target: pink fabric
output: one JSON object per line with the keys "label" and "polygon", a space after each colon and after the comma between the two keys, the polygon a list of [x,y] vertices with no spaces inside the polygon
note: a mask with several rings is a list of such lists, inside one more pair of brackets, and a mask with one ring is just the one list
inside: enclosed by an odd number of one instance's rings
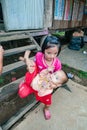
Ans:
{"label": "pink fabric", "polygon": [[29,87],[26,83],[25,81],[24,83],[20,83],[19,85],[18,94],[20,98],[25,98],[32,93],[33,93],[33,91],[32,87]]}
{"label": "pink fabric", "polygon": [[[44,58],[44,54],[41,52],[37,52],[37,53],[35,57],[35,61],[38,67],[38,71],[40,72],[44,69],[48,68],[48,66],[45,62]],[[54,72],[58,70],[61,70],[62,66],[60,60],[56,57],[53,61],[52,65],[54,68]]]}

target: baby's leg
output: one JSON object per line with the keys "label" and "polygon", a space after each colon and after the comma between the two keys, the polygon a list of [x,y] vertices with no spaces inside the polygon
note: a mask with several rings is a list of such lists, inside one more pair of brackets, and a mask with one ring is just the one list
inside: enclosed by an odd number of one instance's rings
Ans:
{"label": "baby's leg", "polygon": [[30,51],[28,50],[26,50],[24,55],[24,59],[27,65],[28,65],[29,61],[30,61],[29,57],[30,55]]}
{"label": "baby's leg", "polygon": [[26,50],[23,58],[22,56],[18,58],[20,59],[18,60],[24,61],[27,65],[27,63],[29,60],[30,51],[28,50]]}

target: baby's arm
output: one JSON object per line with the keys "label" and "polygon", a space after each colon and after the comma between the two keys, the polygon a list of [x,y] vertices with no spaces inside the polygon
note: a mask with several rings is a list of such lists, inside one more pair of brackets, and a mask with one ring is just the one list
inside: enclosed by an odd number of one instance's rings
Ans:
{"label": "baby's arm", "polygon": [[20,60],[25,62],[27,66],[28,71],[31,73],[33,73],[35,69],[35,62],[33,60],[29,59],[30,51],[28,50],[26,51],[25,52],[24,57],[19,57]]}
{"label": "baby's arm", "polygon": [[4,50],[2,46],[0,46],[0,74],[1,76],[3,65],[3,58]]}

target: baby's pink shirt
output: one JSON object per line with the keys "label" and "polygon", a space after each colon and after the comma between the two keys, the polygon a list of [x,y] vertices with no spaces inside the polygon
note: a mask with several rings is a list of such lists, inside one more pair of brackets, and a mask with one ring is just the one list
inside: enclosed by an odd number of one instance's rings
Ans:
{"label": "baby's pink shirt", "polygon": [[[38,67],[38,71],[40,72],[44,69],[47,69],[49,66],[45,63],[44,54],[41,52],[37,52],[36,56],[35,57],[35,61]],[[58,71],[56,70],[61,70],[62,66],[60,61],[57,56],[53,61],[51,66],[54,68],[53,72]]]}

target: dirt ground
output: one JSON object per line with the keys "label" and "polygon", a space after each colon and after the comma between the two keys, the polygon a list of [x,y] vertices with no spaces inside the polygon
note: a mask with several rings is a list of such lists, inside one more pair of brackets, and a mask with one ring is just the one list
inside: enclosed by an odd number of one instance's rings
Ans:
{"label": "dirt ground", "polygon": [[[10,96],[10,97],[6,99],[2,102],[1,100],[0,103],[0,107],[1,105],[0,112],[0,125],[2,125],[3,124],[15,114],[16,114],[16,112],[20,110],[20,108],[24,107],[24,106],[28,104],[26,103],[30,103],[34,101],[35,99],[33,95],[30,96],[25,99],[20,99],[17,94],[17,92],[11,95]],[[86,88],[87,86],[87,72],[85,73],[84,71],[84,73],[78,70],[76,70],[68,66],[63,65],[63,70],[67,73],[71,73],[73,76],[72,80],[75,82],[76,82],[85,86]],[[12,82],[12,81],[15,77],[15,80],[20,78],[24,76],[27,70],[26,71],[26,66],[23,68],[18,69],[20,70],[15,70],[11,72],[8,74],[0,76],[0,87],[2,87],[7,84],[11,82]],[[15,60],[13,61],[18,61],[19,54],[18,57],[14,56],[11,58],[7,57],[9,58],[4,60],[6,63],[3,64],[10,64],[7,62],[11,62],[7,59]]]}
{"label": "dirt ground", "polygon": [[[7,121],[9,119],[15,114],[23,107],[28,103],[32,104],[30,103],[32,102],[36,99],[35,98],[33,95],[29,96],[25,99],[20,99],[18,95],[16,94],[18,93],[14,93],[14,94],[10,96],[10,97],[6,99],[2,102],[0,102],[1,109],[0,110],[0,125],[1,125]],[[87,72],[84,76],[78,71],[80,70],[76,70],[72,68],[68,67],[64,65],[63,64],[63,69],[66,73],[70,73],[73,74],[73,78],[70,80],[74,80],[73,81],[83,85],[86,87],[87,87]],[[23,68],[22,70],[23,74],[22,72],[21,74],[21,69],[18,73],[18,71],[16,72],[15,70],[15,74],[16,78],[18,78],[22,75],[24,75],[23,72],[24,73],[26,72],[26,68],[24,68],[24,72],[23,71]],[[9,76],[4,77],[5,80],[8,80],[3,83],[11,82],[12,78],[12,76],[10,73]]]}
{"label": "dirt ground", "polygon": [[[29,96],[25,99],[20,99],[18,95],[17,94],[17,93],[12,94],[14,95],[9,95],[11,96],[2,102],[0,102],[1,109],[0,110],[0,125],[2,125],[4,123],[14,115],[18,111],[28,103],[30,103],[35,100],[34,96],[33,95]],[[79,74],[81,74],[79,71],[69,67],[63,65],[63,69],[66,73],[70,73],[74,75],[73,76],[72,80],[76,82],[85,86],[86,88],[87,86],[87,74],[86,72],[85,76]],[[21,68],[18,72],[18,70],[13,73],[12,75],[12,73],[11,73],[5,77],[2,78],[5,80],[2,80],[1,88],[5,83],[8,83],[12,81],[12,77],[13,75],[14,73],[14,75],[16,78],[16,79],[21,77],[22,75],[23,77],[26,71],[26,68],[23,69],[23,67],[21,72]]]}
{"label": "dirt ground", "polygon": [[73,69],[75,68],[68,67],[64,65],[63,66],[63,70],[67,73],[69,73],[73,75],[73,78],[71,78],[73,81],[78,83],[86,87],[87,87],[87,72],[84,72],[79,70]]}

